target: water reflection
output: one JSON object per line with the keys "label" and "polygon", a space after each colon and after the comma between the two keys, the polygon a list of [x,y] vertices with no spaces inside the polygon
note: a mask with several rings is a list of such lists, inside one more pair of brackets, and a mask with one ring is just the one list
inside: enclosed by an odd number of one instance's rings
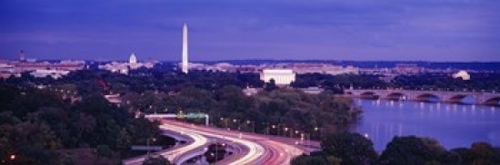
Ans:
{"label": "water reflection", "polygon": [[448,148],[463,147],[469,147],[471,143],[478,141],[485,141],[495,145],[500,145],[500,132],[498,131],[500,127],[500,113],[496,112],[498,108],[478,105],[459,105],[455,104],[402,101],[372,100],[356,100],[356,102],[363,107],[364,113],[362,121],[353,130],[369,137],[374,143],[375,147],[378,151],[382,151],[387,143],[395,136],[414,135],[432,137],[438,140],[443,145]]}

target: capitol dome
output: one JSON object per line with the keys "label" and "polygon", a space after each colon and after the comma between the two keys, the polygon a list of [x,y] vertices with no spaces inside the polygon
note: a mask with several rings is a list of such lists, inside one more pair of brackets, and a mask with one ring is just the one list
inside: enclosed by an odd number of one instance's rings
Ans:
{"label": "capitol dome", "polygon": [[130,64],[136,64],[137,63],[137,59],[134,53],[133,52],[130,56],[129,61]]}
{"label": "capitol dome", "polygon": [[461,78],[463,80],[470,80],[470,76],[466,71],[462,70],[457,73],[453,74],[453,77],[456,78]]}

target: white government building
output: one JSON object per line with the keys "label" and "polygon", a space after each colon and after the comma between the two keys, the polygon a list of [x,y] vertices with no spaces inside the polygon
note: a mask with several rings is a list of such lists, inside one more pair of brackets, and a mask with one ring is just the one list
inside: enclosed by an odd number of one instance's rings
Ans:
{"label": "white government building", "polygon": [[113,62],[97,66],[101,69],[108,70],[112,72],[115,72],[123,74],[128,74],[129,71],[137,69],[141,67],[149,68],[153,68],[155,64],[155,62],[138,62],[137,57],[134,52],[129,56],[129,60],[127,64],[127,62],[121,62],[113,61]]}
{"label": "white government building", "polygon": [[261,72],[260,79],[267,83],[272,79],[274,79],[276,85],[288,85],[292,82],[296,80],[295,79],[296,74],[290,69],[265,69]]}

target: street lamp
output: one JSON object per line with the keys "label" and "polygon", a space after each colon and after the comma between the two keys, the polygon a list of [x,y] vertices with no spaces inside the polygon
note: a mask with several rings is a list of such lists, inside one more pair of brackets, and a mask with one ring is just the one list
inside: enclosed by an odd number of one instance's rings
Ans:
{"label": "street lamp", "polygon": [[150,149],[150,141],[151,139],[154,143],[156,140],[156,138],[147,138],[147,154],[149,157]]}
{"label": "street lamp", "polygon": [[226,130],[228,127],[228,121],[227,123],[228,120],[223,118],[222,116],[220,119],[220,120],[224,122]]}
{"label": "street lamp", "polygon": [[269,123],[265,122],[264,123],[266,126],[266,134],[269,135],[270,133],[270,129],[269,131],[270,127],[269,129]]}
{"label": "street lamp", "polygon": [[314,130],[314,131],[317,132],[316,135],[317,133],[318,139],[321,139],[321,131],[319,127],[315,127]]}
{"label": "street lamp", "polygon": [[[211,153],[210,154],[213,158],[214,156],[214,163],[215,161],[216,163],[216,154],[215,157],[214,154],[214,153]],[[215,151],[215,153],[215,155],[216,153]]]}
{"label": "street lamp", "polygon": [[302,133],[301,132],[300,137],[301,144],[304,144],[304,133]]}
{"label": "street lamp", "polygon": [[252,121],[248,120],[246,121],[247,125],[252,124],[251,127],[252,125],[252,133],[256,132],[255,131],[255,122],[250,122]]}
{"label": "street lamp", "polygon": [[[236,128],[239,130],[240,130],[240,126],[239,122],[238,121],[240,120],[236,119],[233,119],[233,123],[237,124],[238,127]],[[237,123],[237,122],[238,122],[238,123]]]}
{"label": "street lamp", "polygon": [[[226,147],[226,143],[222,143],[221,145],[223,150],[224,148],[224,151]],[[216,149],[215,154],[217,154],[218,150],[217,151]],[[222,156],[223,158],[225,157],[223,156]]]}
{"label": "street lamp", "polygon": [[306,133],[305,135],[306,143],[305,141],[306,144],[304,145],[309,146],[310,144],[311,139],[310,135],[311,137],[310,133]]}
{"label": "street lamp", "polygon": [[[149,105],[149,107],[150,113],[153,108],[153,105]],[[154,114],[156,114],[156,110],[155,109]]]}
{"label": "street lamp", "polygon": [[[217,155],[218,151],[218,144],[216,141],[215,146],[215,156],[214,163],[217,162],[218,158],[217,156],[219,155]],[[213,156],[213,155],[212,154],[212,156]]]}
{"label": "street lamp", "polygon": [[[276,129],[276,125],[273,124],[272,127],[272,129]],[[278,135],[279,130],[280,129],[276,130],[276,135]]]}
{"label": "street lamp", "polygon": [[[276,134],[274,135],[280,136],[281,134],[284,135],[286,134],[284,132],[288,130],[288,128],[282,126],[286,126],[283,124],[278,124],[274,125],[273,123],[272,128],[272,129],[276,129]],[[282,133],[281,129],[285,129],[284,130]]]}

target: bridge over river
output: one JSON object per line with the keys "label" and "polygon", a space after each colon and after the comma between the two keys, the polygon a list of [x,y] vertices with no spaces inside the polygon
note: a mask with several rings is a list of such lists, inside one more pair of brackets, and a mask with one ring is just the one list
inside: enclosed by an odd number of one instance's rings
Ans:
{"label": "bridge over river", "polygon": [[468,97],[473,98],[475,104],[492,105],[498,106],[500,101],[500,93],[479,92],[459,91],[436,91],[414,90],[388,89],[347,89],[343,91],[346,94],[361,98],[373,98],[395,100],[403,100],[424,101],[437,100],[442,102],[457,103],[462,103],[464,98]]}

